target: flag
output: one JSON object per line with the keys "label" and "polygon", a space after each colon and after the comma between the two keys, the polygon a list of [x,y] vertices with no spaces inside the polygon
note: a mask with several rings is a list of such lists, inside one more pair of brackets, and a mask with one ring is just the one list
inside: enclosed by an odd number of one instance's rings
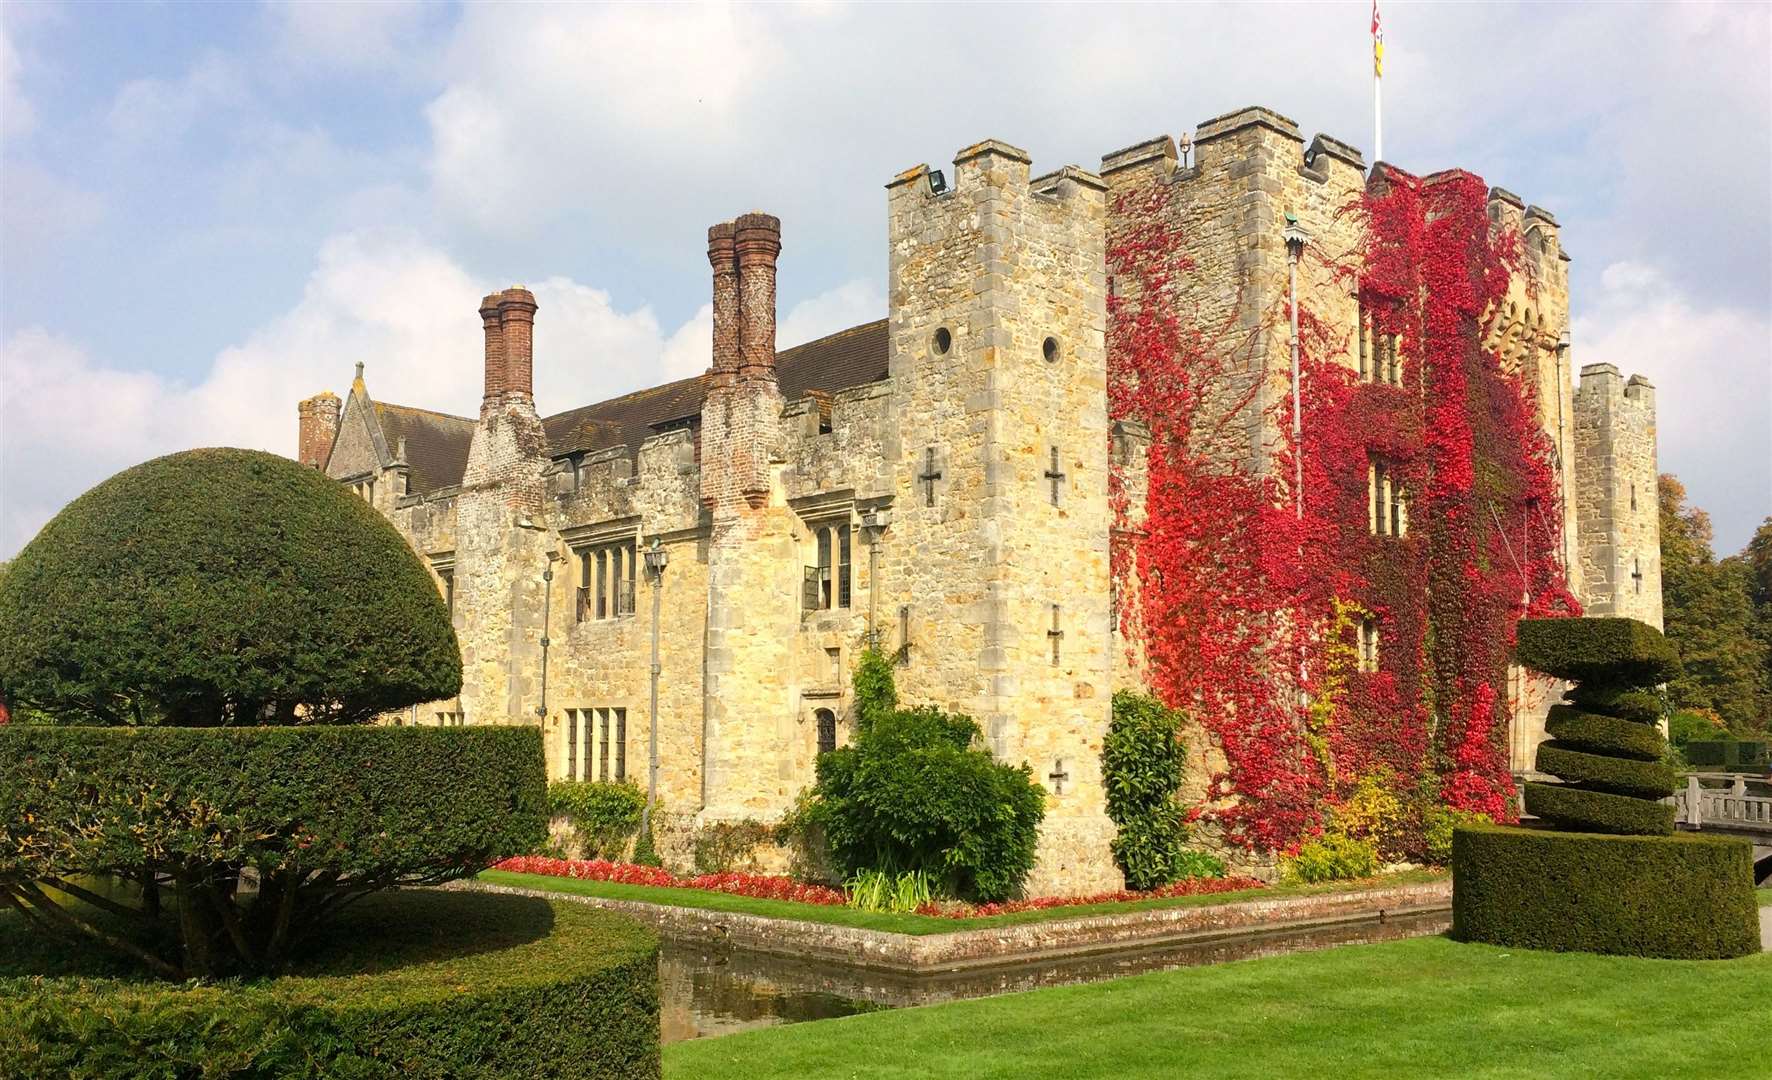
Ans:
{"label": "flag", "polygon": [[1378,0],[1373,1],[1371,32],[1373,37],[1374,71],[1376,77],[1382,77],[1383,71],[1384,49],[1384,39],[1378,4]]}

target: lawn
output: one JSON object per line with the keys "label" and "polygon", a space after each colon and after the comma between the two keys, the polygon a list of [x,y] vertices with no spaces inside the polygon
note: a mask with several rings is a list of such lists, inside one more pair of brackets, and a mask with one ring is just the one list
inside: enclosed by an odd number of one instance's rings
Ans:
{"label": "lawn", "polygon": [[1484,1078],[1746,1076],[1766,1067],[1765,1035],[1772,1022],[1772,953],[1733,961],[1667,961],[1509,950],[1433,937],[1164,972],[1110,981],[760,1030],[664,1047],[665,1080],[805,1078],[1100,1078],[1331,1077],[1471,1077]]}
{"label": "lawn", "polygon": [[[1163,908],[1190,907],[1350,890],[1361,885],[1346,882],[1311,886],[1284,886],[1222,893],[1060,907],[973,918],[952,918],[906,914],[872,913],[836,906],[750,898],[708,890],[633,885],[493,870],[478,875],[480,881],[491,884],[605,898],[797,920],[918,936],[1074,917],[1124,913]],[[1395,886],[1443,879],[1443,873],[1415,871],[1386,876],[1365,886]]]}

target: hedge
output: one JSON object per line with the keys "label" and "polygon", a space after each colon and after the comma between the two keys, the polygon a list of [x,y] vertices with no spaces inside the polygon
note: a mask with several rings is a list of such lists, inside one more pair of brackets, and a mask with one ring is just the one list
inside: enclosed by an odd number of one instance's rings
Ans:
{"label": "hedge", "polygon": [[[0,895],[31,901],[34,887],[82,875],[115,874],[139,882],[151,875],[201,896],[220,923],[236,910],[247,936],[262,946],[275,931],[258,915],[288,885],[296,936],[318,921],[317,914],[350,893],[401,884],[435,883],[471,875],[504,857],[530,852],[547,838],[547,806],[540,730],[534,727],[413,728],[409,727],[73,728],[8,725],[0,728]],[[198,904],[185,909],[184,950],[163,956],[173,978],[220,973],[231,965],[197,956],[188,917]],[[233,903],[238,875],[245,867],[258,871],[263,886],[256,901],[243,909]],[[256,964],[242,949],[246,969],[275,970],[275,956]],[[222,947],[232,939],[210,927]],[[57,915],[39,903],[41,917]]]}
{"label": "hedge", "polygon": [[1662,761],[1646,761],[1579,751],[1554,741],[1540,745],[1537,754],[1538,768],[1590,791],[1632,796],[1641,799],[1661,799],[1671,794],[1675,786],[1674,771]]}
{"label": "hedge", "polygon": [[1655,728],[1635,720],[1589,712],[1567,705],[1552,705],[1546,723],[1546,732],[1560,744],[1576,749],[1592,752],[1602,752],[1643,761],[1659,761],[1662,756],[1664,741]]}
{"label": "hedge", "polygon": [[1570,704],[1582,710],[1648,724],[1657,724],[1666,710],[1661,696],[1653,691],[1598,684],[1582,684],[1572,688],[1565,696]]}
{"label": "hedge", "polygon": [[1639,689],[1667,682],[1681,672],[1676,651],[1659,631],[1635,619],[1608,617],[1522,619],[1517,626],[1516,657],[1521,664],[1558,678]]}
{"label": "hedge", "polygon": [[1585,790],[1570,785],[1526,782],[1524,786],[1524,801],[1527,812],[1558,826],[1578,831],[1648,835],[1667,835],[1673,833],[1675,810],[1671,805],[1623,795]]}
{"label": "hedge", "polygon": [[379,713],[455,696],[461,684],[460,652],[445,602],[429,571],[393,526],[362,499],[318,471],[278,455],[238,449],[199,449],[158,458],[115,475],[69,503],[13,560],[0,589],[0,684],[7,700],[73,723],[199,726],[368,722]]}
{"label": "hedge", "polygon": [[1467,826],[1456,829],[1453,844],[1453,935],[1459,939],[1511,947],[1689,959],[1728,958],[1759,952],[1760,942],[1750,845],[1740,840],[1695,834],[1668,836],[1616,836],[1490,826]]}
{"label": "hedge", "polygon": [[45,977],[23,974],[21,958],[38,960],[16,914],[0,915],[0,1075],[17,1080],[117,1080],[143,1078],[412,1078],[446,1080],[523,1076],[577,1078],[656,1078],[660,1075],[657,945],[652,933],[621,916],[583,905],[479,892],[396,892],[368,898],[333,925],[320,950],[289,976],[226,986],[150,983],[103,976],[102,958],[54,954],[47,959],[57,970]]}

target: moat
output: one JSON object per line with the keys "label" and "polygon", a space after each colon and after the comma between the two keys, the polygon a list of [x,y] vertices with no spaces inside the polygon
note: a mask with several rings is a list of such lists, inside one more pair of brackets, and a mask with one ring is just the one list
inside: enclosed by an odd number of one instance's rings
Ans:
{"label": "moat", "polygon": [[836,965],[815,965],[738,949],[723,949],[665,939],[659,962],[662,1040],[665,1044],[764,1027],[1078,983],[1092,982],[1150,972],[1271,956],[1343,945],[1371,943],[1443,933],[1450,926],[1450,913],[1440,911],[1298,930],[1245,934],[1211,940],[1111,952],[1061,960],[1010,964],[946,975],[906,976]]}

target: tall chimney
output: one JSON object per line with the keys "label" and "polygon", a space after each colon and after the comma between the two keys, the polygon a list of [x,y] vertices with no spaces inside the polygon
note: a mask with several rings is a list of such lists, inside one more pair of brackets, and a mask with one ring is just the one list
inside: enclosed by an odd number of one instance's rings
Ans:
{"label": "tall chimney", "polygon": [[763,213],[753,212],[740,216],[735,223],[735,247],[739,269],[740,357],[739,374],[741,381],[764,380],[773,381],[775,377],[776,285],[776,263],[781,247],[779,218]]}
{"label": "tall chimney", "polygon": [[736,381],[740,363],[740,317],[739,278],[735,250],[735,226],[731,221],[709,227],[708,233],[708,256],[713,273],[712,307],[713,311],[712,358],[709,383],[711,387],[730,386]]}
{"label": "tall chimney", "polygon": [[506,400],[533,403],[533,326],[537,305],[532,293],[519,285],[500,294],[498,308],[504,354],[505,388]]}
{"label": "tall chimney", "polygon": [[304,465],[322,469],[326,464],[340,423],[341,399],[327,391],[300,402],[298,406],[299,425],[298,430],[298,460]]}
{"label": "tall chimney", "polygon": [[498,404],[504,395],[506,381],[503,336],[498,305],[502,294],[494,293],[483,298],[479,311],[482,318],[485,336],[483,409]]}

